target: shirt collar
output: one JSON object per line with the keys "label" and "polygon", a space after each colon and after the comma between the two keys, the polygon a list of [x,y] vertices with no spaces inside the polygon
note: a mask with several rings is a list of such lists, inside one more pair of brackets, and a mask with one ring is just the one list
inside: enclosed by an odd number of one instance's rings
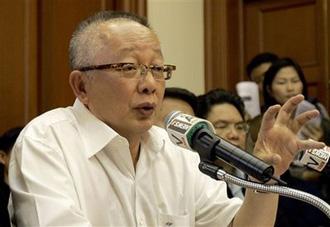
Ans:
{"label": "shirt collar", "polygon": [[78,123],[78,129],[81,135],[86,151],[88,158],[94,155],[105,147],[110,141],[119,136],[120,135],[103,122],[96,117],[77,99],[76,99],[73,106],[73,111]]}
{"label": "shirt collar", "polygon": [[[88,158],[94,155],[101,150],[110,142],[115,139],[126,139],[122,137],[110,127],[96,117],[77,99],[76,99],[73,106],[73,111],[78,123],[78,128],[82,138],[85,147]],[[142,143],[149,147],[153,151],[157,153],[160,151],[164,150],[164,146],[165,142],[164,138],[168,136],[165,130],[157,126],[153,126],[142,138]]]}
{"label": "shirt collar", "polygon": [[153,151],[157,153],[163,150],[164,150],[165,143],[165,139],[163,138],[168,137],[168,136],[165,130],[164,129],[157,126],[152,126],[152,128],[144,135],[142,139],[142,143],[146,145],[148,147]]}

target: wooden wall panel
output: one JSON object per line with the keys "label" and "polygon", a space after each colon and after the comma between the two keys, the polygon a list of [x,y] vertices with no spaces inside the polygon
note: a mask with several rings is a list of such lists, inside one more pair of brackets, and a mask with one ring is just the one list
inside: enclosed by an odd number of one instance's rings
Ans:
{"label": "wooden wall panel", "polygon": [[36,115],[36,88],[36,72],[35,31],[36,27],[35,14],[35,5],[33,0],[29,1],[19,0],[2,0],[0,3],[0,25],[1,29],[0,44],[0,117],[0,134],[9,128],[25,124],[31,118]]}
{"label": "wooden wall panel", "polygon": [[50,0],[46,1],[40,1],[40,16],[39,20],[40,26],[39,36],[40,52],[39,58],[40,58],[39,66],[40,72],[40,85],[41,93],[39,93],[40,102],[39,111],[42,112],[49,110],[59,106],[67,106],[73,104],[74,96],[68,82],[68,78],[70,71],[68,60],[68,50],[69,40],[73,31],[78,23],[84,18],[93,13],[100,10],[104,7],[104,2],[101,0]]}
{"label": "wooden wall panel", "polygon": [[325,60],[327,42],[325,35],[327,31],[325,25],[325,14],[324,5],[327,1],[319,0],[272,0],[268,1],[247,1],[244,5],[244,47],[245,52],[244,61],[246,65],[251,58],[258,53],[266,51],[274,52],[282,57],[290,57],[296,60],[302,67],[305,74],[308,85],[309,95],[316,97],[328,106],[329,103],[327,83],[328,76],[325,72],[328,64]]}
{"label": "wooden wall panel", "polygon": [[329,67],[330,35],[329,37],[330,21],[329,12],[330,8],[328,0],[223,0],[219,1],[215,0],[204,0],[204,7],[205,39],[205,85],[207,90],[217,87],[222,87],[230,90],[234,90],[234,85],[241,80],[247,80],[245,73],[245,67],[249,60],[255,55],[261,52],[268,51],[272,51],[282,56],[288,56],[297,60],[302,66],[308,82],[308,88],[310,95],[318,97],[327,107],[330,107],[329,86],[330,86]]}
{"label": "wooden wall panel", "polygon": [[204,15],[205,43],[204,47],[205,51],[205,90],[207,91],[216,88],[222,88],[230,90],[235,90],[235,84],[243,78],[242,71],[242,32],[241,20],[242,10],[242,5],[240,0],[204,0]]}
{"label": "wooden wall panel", "polygon": [[74,99],[74,97],[69,86],[68,79],[70,71],[68,63],[68,46],[70,37],[78,22],[87,16],[99,10],[117,10],[134,12],[143,16],[147,16],[146,7],[146,0],[0,0],[0,25],[2,29],[0,40],[0,122],[0,134],[9,128],[25,124],[37,115],[43,112],[56,107],[71,105]]}

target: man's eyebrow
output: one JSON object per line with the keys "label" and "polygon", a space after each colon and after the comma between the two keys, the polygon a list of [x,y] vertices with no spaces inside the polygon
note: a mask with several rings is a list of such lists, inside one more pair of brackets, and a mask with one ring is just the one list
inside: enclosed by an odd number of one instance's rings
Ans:
{"label": "man's eyebrow", "polygon": [[[219,120],[215,122],[212,124],[226,123],[226,124],[230,123],[234,123],[226,120]],[[239,122],[235,122],[234,124],[238,124],[247,123],[244,121],[237,121]]]}
{"label": "man's eyebrow", "polygon": [[162,52],[160,48],[154,48],[154,50],[153,48],[154,52],[158,53],[163,59],[163,55]]}
{"label": "man's eyebrow", "polygon": [[[123,48],[119,50],[118,51],[116,55],[119,56],[123,54],[129,53],[135,50],[135,48],[131,47],[126,47],[124,48]],[[163,56],[162,52],[160,48],[152,48],[153,51],[162,57],[163,57]]]}
{"label": "man's eyebrow", "polygon": [[224,120],[218,120],[212,123],[214,124],[225,123],[230,123],[228,121]]}

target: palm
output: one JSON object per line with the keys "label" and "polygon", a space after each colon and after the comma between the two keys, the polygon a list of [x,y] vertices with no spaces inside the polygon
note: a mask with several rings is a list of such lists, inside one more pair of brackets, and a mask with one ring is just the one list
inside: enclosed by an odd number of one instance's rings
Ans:
{"label": "palm", "polygon": [[275,176],[280,176],[288,169],[290,164],[298,152],[302,150],[314,148],[321,148],[325,144],[313,141],[300,140],[296,135],[300,128],[310,119],[318,115],[318,112],[314,110],[303,113],[293,119],[291,116],[298,103],[303,100],[303,96],[299,95],[288,100],[282,107],[278,105],[268,109],[264,116],[259,134],[254,150],[254,154],[275,167]]}

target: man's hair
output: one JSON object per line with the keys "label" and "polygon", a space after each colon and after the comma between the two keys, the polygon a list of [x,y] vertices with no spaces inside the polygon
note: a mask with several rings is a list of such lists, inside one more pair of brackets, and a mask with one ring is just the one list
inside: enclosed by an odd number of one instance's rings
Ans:
{"label": "man's hair", "polygon": [[0,138],[0,150],[4,151],[7,154],[9,154],[10,151],[16,141],[16,140],[20,133],[23,128],[24,127],[17,127],[9,129],[8,130],[4,132],[2,136]]}
{"label": "man's hair", "polygon": [[234,106],[237,109],[241,116],[244,121],[245,119],[245,109],[244,104],[241,98],[233,93],[232,92],[217,88],[218,89],[215,89],[211,90],[203,95],[198,96],[199,106],[197,116],[206,119],[213,106],[219,104],[230,104]]}
{"label": "man's hair", "polygon": [[[101,11],[93,15],[80,22],[75,30],[72,35],[69,46],[69,57],[70,65],[71,69],[76,69],[88,63],[88,58],[92,57],[90,52],[92,51],[96,52],[96,50],[101,47],[96,45],[98,40],[95,40],[98,34],[97,25],[108,22],[123,21],[133,21],[138,23],[150,29],[151,29],[149,24],[146,18],[139,16],[129,12],[113,11]],[[90,47],[93,46],[93,48]]]}
{"label": "man's hair", "polygon": [[251,74],[254,69],[264,63],[272,63],[278,59],[279,58],[276,54],[268,52],[265,52],[258,54],[252,58],[250,62],[247,64],[246,69],[247,76],[251,79]]}
{"label": "man's hair", "polygon": [[177,87],[168,87],[166,88],[165,89],[164,98],[173,98],[181,100],[186,102],[190,105],[196,115],[198,106],[197,103],[197,96],[192,92],[186,89]]}
{"label": "man's hair", "polygon": [[263,83],[263,93],[265,108],[267,108],[278,103],[272,96],[269,92],[271,89],[272,84],[274,79],[278,73],[282,68],[289,67],[293,67],[294,69],[297,73],[303,85],[303,87],[302,94],[306,97],[308,97],[307,88],[307,83],[302,69],[300,65],[292,59],[290,58],[282,58],[272,63],[272,64],[265,74],[264,80]]}

